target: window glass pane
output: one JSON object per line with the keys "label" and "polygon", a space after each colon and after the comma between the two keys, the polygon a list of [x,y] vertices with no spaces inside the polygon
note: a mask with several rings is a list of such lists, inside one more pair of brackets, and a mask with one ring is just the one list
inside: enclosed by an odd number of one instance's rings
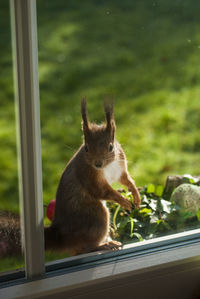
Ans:
{"label": "window glass pane", "polygon": [[0,107],[1,105],[0,114],[0,192],[0,271],[2,272],[22,267],[24,266],[24,260],[22,256],[20,247],[21,242],[20,231],[19,201],[18,182],[17,156],[16,135],[15,109],[14,100],[13,66],[12,55],[10,22],[9,1],[2,0],[0,6],[0,49],[1,53],[0,58],[0,66],[1,70],[0,75]]}
{"label": "window glass pane", "polygon": [[[200,160],[199,150],[200,144],[199,130],[200,118],[199,87],[200,79],[199,60],[200,56],[199,15],[200,1],[147,1],[78,1],[61,1],[44,0],[38,1],[39,61],[41,109],[43,166],[44,204],[48,205],[55,196],[59,180],[66,164],[82,143],[80,101],[84,95],[88,100],[89,116],[91,120],[100,123],[104,120],[103,107],[103,98],[114,100],[117,138],[126,153],[129,172],[140,189],[142,200],[141,209],[128,212],[119,208],[116,204],[108,203],[111,213],[111,227],[112,237],[125,243],[133,242],[198,227],[200,222],[198,178],[187,176],[178,181],[190,184],[177,192],[170,201],[171,194],[163,191],[168,176],[189,174],[198,177]],[[177,183],[168,183],[167,188],[171,190]],[[131,200],[130,193],[122,194]],[[45,224],[51,224],[46,216]],[[117,190],[120,185],[112,185]]]}

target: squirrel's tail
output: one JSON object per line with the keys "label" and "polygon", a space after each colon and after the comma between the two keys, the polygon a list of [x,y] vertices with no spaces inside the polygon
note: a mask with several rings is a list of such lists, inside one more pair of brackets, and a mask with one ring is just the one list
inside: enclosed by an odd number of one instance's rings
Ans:
{"label": "squirrel's tail", "polygon": [[5,211],[1,211],[0,214],[0,256],[5,256],[20,255],[21,253],[21,235],[20,224],[20,220],[19,216],[13,213]]}
{"label": "squirrel's tail", "polygon": [[[13,213],[5,211],[1,211],[0,214],[0,255],[1,257],[21,255],[22,254],[21,237],[20,219],[19,215],[17,215]],[[49,250],[54,249],[58,249],[63,247],[63,242],[60,235],[59,230],[54,226],[52,225],[44,228],[45,248],[45,249]]]}

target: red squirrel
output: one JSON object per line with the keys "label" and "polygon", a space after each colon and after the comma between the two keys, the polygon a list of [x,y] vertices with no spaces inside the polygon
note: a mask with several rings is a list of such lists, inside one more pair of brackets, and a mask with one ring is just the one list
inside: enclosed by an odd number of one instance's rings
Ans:
{"label": "red squirrel", "polygon": [[128,173],[126,157],[120,145],[115,138],[116,127],[114,118],[113,105],[104,104],[106,123],[99,125],[89,122],[86,99],[83,99],[81,104],[82,126],[84,138],[84,142],[69,162],[66,167],[61,177],[56,195],[56,201],[54,218],[51,226],[45,230],[45,236],[46,248],[57,247],[61,247],[72,254],[76,254],[99,250],[114,250],[120,247],[121,243],[114,241],[106,242],[109,232],[110,218],[108,209],[105,204],[105,200],[110,200],[119,204],[127,210],[131,210],[131,203],[118,192],[111,187],[111,183],[117,181],[126,186],[133,194],[134,205],[139,209],[140,203],[140,196],[134,182]]}
{"label": "red squirrel", "polygon": [[[62,175],[57,189],[55,209],[54,217],[51,225],[44,228],[45,238],[45,248],[65,251],[73,255],[100,250],[116,250],[121,247],[121,243],[116,241],[107,241],[109,234],[110,218],[109,211],[105,203],[106,200],[110,200],[119,204],[127,210],[131,210],[132,206],[129,200],[125,198],[117,191],[111,187],[111,183],[117,181],[126,186],[132,192],[134,204],[138,209],[140,205],[140,196],[135,184],[128,172],[126,157],[120,145],[117,141],[115,135],[116,127],[114,118],[113,105],[109,104],[104,105],[106,121],[103,125],[98,125],[89,121],[86,99],[84,98],[81,103],[82,125],[84,141],[79,149],[68,163]],[[13,240],[12,244],[7,232],[1,224],[1,216],[0,218],[0,255],[12,254],[20,252],[20,241]],[[19,223],[10,227],[8,231],[13,232],[17,239],[20,239],[20,234]]]}

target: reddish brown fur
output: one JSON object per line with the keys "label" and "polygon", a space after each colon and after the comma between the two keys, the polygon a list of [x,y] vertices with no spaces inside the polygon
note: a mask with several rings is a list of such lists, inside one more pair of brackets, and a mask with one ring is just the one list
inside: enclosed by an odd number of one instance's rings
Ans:
{"label": "reddish brown fur", "polygon": [[[134,195],[136,205],[139,206],[140,202],[139,194],[132,179],[130,177],[127,171],[126,158],[124,153],[120,146],[115,139],[115,124],[113,110],[113,106],[105,106],[105,113],[107,123],[99,126],[89,122],[86,104],[86,100],[83,99],[81,107],[83,123],[82,124],[84,136],[84,143],[69,162],[66,167],[59,184],[56,196],[55,216],[50,230],[57,232],[58,244],[75,254],[100,249],[116,248],[120,245],[114,242],[106,243],[105,242],[109,232],[109,214],[108,210],[103,204],[102,200],[111,200],[117,202],[127,209],[131,209],[131,205],[129,201],[111,187],[106,180],[103,173],[103,168],[116,159],[120,161],[124,170],[123,174],[120,179],[120,182],[126,185],[131,190]],[[109,153],[109,147],[110,143],[114,146],[114,150]],[[46,246],[49,247],[52,243],[46,237]],[[95,167],[95,163],[99,163],[103,165],[98,169]]]}
{"label": "reddish brown fur", "polygon": [[0,256],[4,256],[9,255],[9,256],[14,255],[19,255],[21,252],[21,242],[20,225],[20,221],[19,216],[10,212],[6,212],[2,211],[0,213]]}
{"label": "reddish brown fur", "polygon": [[[111,187],[104,176],[104,168],[112,162],[115,161],[121,165],[122,173],[118,181],[127,186],[133,195],[135,204],[138,208],[140,204],[140,197],[136,187],[128,172],[126,158],[124,153],[121,147],[115,138],[115,133],[116,127],[114,119],[113,105],[105,105],[106,124],[100,125],[94,124],[89,122],[87,108],[85,99],[82,100],[81,109],[83,122],[82,124],[84,136],[84,142],[66,166],[59,183],[56,195],[55,215],[51,226],[45,228],[45,247],[48,249],[54,249],[65,250],[73,254],[75,254],[98,250],[118,249],[121,244],[114,241],[106,242],[109,232],[109,212],[103,201],[110,200],[117,202],[123,207],[130,210],[132,204],[118,192]],[[9,243],[9,237],[4,233],[1,238],[0,247],[0,255],[5,253],[5,244]],[[19,235],[18,240],[20,237],[19,222],[16,227],[11,229]],[[19,243],[16,251],[20,249]],[[15,246],[11,246],[13,250]]]}

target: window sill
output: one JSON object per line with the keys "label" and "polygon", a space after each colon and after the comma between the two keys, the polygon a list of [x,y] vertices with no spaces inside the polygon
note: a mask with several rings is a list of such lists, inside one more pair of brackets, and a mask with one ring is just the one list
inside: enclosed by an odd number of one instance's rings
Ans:
{"label": "window sill", "polygon": [[[140,274],[144,274],[155,269],[159,270],[166,269],[170,270],[171,267],[177,266],[185,268],[186,264],[188,269],[192,267],[200,268],[200,229],[172,235],[125,246],[123,250],[115,252],[101,253],[92,253],[70,258],[64,260],[48,263],[47,268],[49,271],[43,279],[28,281],[20,284],[17,281],[12,283],[12,285],[5,287],[0,290],[0,298],[12,298],[21,297],[28,298],[53,295],[62,292],[72,291],[76,289],[84,287],[97,286],[102,283]],[[67,268],[64,267],[66,263],[71,266]],[[63,264],[63,269],[57,269]]]}

